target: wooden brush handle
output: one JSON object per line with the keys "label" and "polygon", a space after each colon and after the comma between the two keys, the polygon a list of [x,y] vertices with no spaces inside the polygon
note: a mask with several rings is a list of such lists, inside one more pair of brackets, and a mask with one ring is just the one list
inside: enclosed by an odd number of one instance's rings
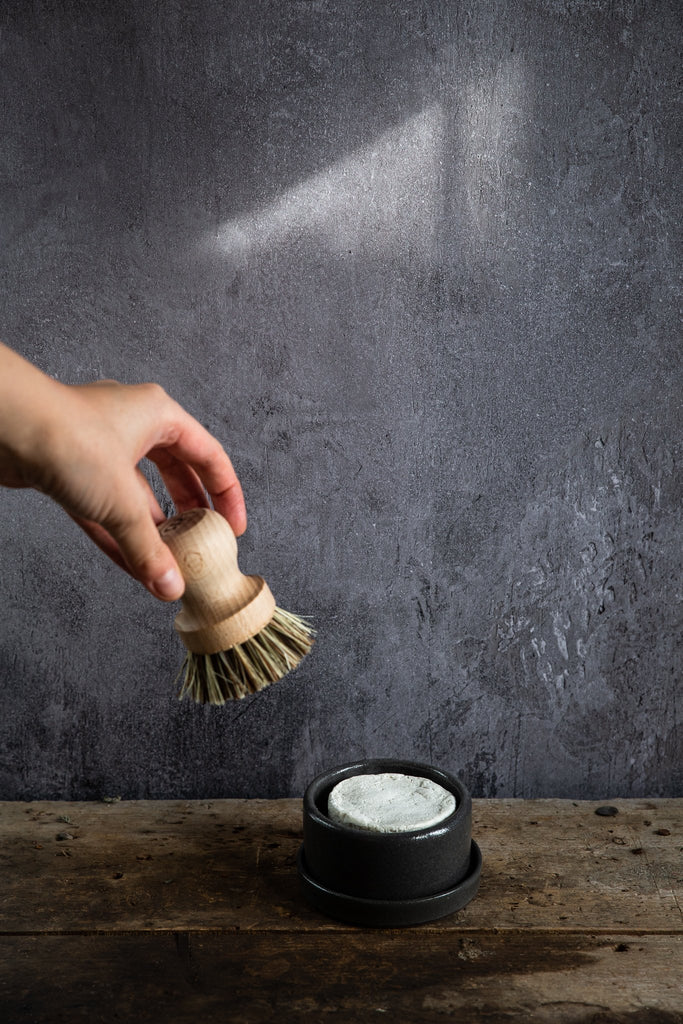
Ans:
{"label": "wooden brush handle", "polygon": [[176,617],[174,625],[187,649],[194,653],[212,654],[243,642],[262,630],[272,619],[275,609],[275,601],[265,581],[259,576],[243,575],[237,564],[237,543],[231,527],[219,513],[206,508],[195,508],[169,518],[159,528],[160,535],[175,556],[186,584],[181,610]]}

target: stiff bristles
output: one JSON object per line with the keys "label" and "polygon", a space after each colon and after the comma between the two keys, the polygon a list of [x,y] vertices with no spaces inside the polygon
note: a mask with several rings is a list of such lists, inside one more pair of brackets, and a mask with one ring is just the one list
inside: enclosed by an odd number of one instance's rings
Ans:
{"label": "stiff bristles", "polygon": [[255,693],[279,679],[296,667],[312,646],[315,632],[305,619],[277,607],[269,624],[253,637],[224,651],[211,654],[197,654],[188,652],[178,677],[185,676],[178,698],[189,696],[198,703],[217,705]]}

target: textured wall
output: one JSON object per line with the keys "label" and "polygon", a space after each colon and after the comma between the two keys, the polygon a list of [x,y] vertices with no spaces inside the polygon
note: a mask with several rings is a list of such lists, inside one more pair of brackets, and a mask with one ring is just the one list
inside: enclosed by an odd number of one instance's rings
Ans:
{"label": "textured wall", "polygon": [[0,492],[0,688],[0,797],[295,796],[321,768],[364,755],[413,757],[453,770],[479,795],[604,797],[682,793],[680,670],[680,340],[676,320],[677,234],[681,197],[677,77],[681,23],[678,0],[490,0],[363,3],[326,0],[5,1],[1,6],[0,336],[61,381],[157,379],[225,442],[245,487],[251,525],[241,545],[242,568],[265,575],[282,606],[313,615],[321,635],[300,671],[258,696],[222,710],[177,703],[171,684],[183,653],[172,629],[173,608],[160,604],[106,561],[57,507],[34,493]]}

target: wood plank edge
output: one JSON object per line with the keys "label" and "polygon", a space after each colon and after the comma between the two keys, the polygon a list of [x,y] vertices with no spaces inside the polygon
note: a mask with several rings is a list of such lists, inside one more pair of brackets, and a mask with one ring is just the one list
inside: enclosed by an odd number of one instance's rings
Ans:
{"label": "wood plank edge", "polygon": [[638,937],[655,936],[667,936],[673,938],[683,936],[683,928],[663,929],[616,927],[530,927],[484,927],[480,926],[446,927],[441,928],[425,925],[412,928],[366,928],[330,923],[330,925],[310,928],[290,927],[221,928],[217,927],[175,927],[108,929],[56,929],[0,930],[0,938],[87,937],[117,937],[185,935],[190,936],[269,935],[290,935],[305,936],[350,934],[375,936],[404,934],[452,936],[469,935],[483,935],[516,937],[532,935],[541,938],[549,936],[609,936],[614,935]]}

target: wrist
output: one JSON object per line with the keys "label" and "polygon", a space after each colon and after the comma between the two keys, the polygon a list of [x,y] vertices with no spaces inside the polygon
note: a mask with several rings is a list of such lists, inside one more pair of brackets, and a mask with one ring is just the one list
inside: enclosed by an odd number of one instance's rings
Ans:
{"label": "wrist", "polygon": [[0,345],[0,484],[12,487],[39,486],[58,415],[68,389],[4,346]]}

